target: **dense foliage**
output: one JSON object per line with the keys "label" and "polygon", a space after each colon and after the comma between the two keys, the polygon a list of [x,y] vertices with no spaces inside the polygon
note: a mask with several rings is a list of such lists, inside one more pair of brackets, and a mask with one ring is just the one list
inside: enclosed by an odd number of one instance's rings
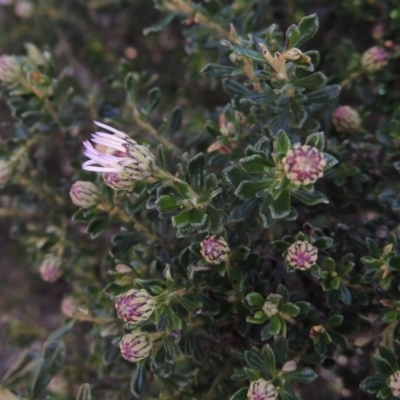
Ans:
{"label": "dense foliage", "polygon": [[150,2],[105,0],[59,2],[54,0],[2,0],[1,5],[0,68],[3,144],[0,156],[1,212],[12,236],[25,250],[28,279],[45,281],[47,301],[54,301],[50,287],[57,286],[64,296],[60,308],[66,322],[47,337],[41,352],[29,348],[35,337],[18,340],[18,329],[8,328],[8,338],[26,349],[0,380],[0,399],[169,399],[240,400],[344,398],[400,398],[399,337],[400,289],[400,174],[400,3],[395,0],[291,1],[255,0],[155,0],[155,10]]}

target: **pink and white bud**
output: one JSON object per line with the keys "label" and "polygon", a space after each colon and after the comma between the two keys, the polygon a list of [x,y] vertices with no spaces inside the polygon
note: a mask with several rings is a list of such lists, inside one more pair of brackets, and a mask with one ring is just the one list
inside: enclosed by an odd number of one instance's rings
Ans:
{"label": "pink and white bud", "polygon": [[83,169],[90,171],[121,174],[122,172],[127,174],[131,180],[143,180],[156,174],[159,170],[155,163],[155,158],[148,148],[138,144],[125,133],[109,126],[95,121],[95,124],[113,133],[97,132],[92,134],[91,140],[95,146],[89,141],[83,141],[85,149],[84,154],[90,159],[83,164]]}
{"label": "pink and white bud", "polygon": [[368,72],[374,72],[379,70],[383,68],[388,63],[389,59],[389,55],[383,48],[378,46],[374,46],[363,53],[361,59],[361,64],[364,70]]}
{"label": "pink and white bud", "polygon": [[40,273],[42,279],[47,282],[52,283],[58,280],[62,275],[61,263],[62,263],[61,257],[50,253],[46,255],[39,269]]}
{"label": "pink and white bud", "polygon": [[248,400],[276,400],[278,397],[278,391],[272,383],[272,382],[261,378],[257,381],[251,382],[247,395]]}
{"label": "pink and white bud", "polygon": [[318,257],[316,248],[306,241],[297,241],[288,248],[286,258],[286,262],[295,269],[302,270],[306,270],[316,263]]}
{"label": "pink and white bud", "polygon": [[33,15],[34,9],[34,4],[30,1],[23,0],[19,0],[16,4],[14,10],[15,14],[22,19],[28,19]]}
{"label": "pink and white bud", "polygon": [[10,180],[13,171],[9,162],[5,160],[0,160],[0,185],[4,185]]}
{"label": "pink and white bud", "polygon": [[398,397],[400,397],[400,371],[397,371],[389,377],[388,383],[387,383],[389,388],[391,389],[393,396]]}
{"label": "pink and white bud", "polygon": [[78,310],[79,305],[78,301],[74,298],[70,296],[63,298],[60,308],[62,314],[67,317],[72,318],[76,312],[77,308]]}
{"label": "pink and white bud", "polygon": [[4,55],[0,57],[0,81],[7,83],[14,83],[20,76],[22,71],[19,62],[15,56]]}
{"label": "pink and white bud", "polygon": [[72,201],[74,204],[85,209],[87,209],[95,206],[99,203],[100,199],[100,191],[94,183],[86,181],[77,181],[72,185],[69,193]]}
{"label": "pink and white bud", "polygon": [[136,362],[141,360],[145,358],[149,355],[151,351],[153,346],[153,342],[151,336],[145,332],[137,331],[132,332],[132,333],[125,335],[122,339],[120,343],[120,350],[123,357],[128,361],[132,362]]}
{"label": "pink and white bud", "polygon": [[143,289],[138,290],[132,289],[127,292],[118,296],[115,306],[117,311],[117,316],[126,322],[139,323],[137,322],[145,321],[149,318],[155,309],[156,305],[156,301],[153,297],[149,295],[147,291]]}
{"label": "pink and white bud", "polygon": [[323,171],[326,164],[323,154],[319,152],[316,148],[306,145],[295,144],[287,153],[285,157],[282,160],[283,169],[287,177],[291,182],[294,185],[298,186],[312,184],[319,178],[323,176]]}
{"label": "pink and white bud", "polygon": [[118,173],[109,172],[107,173],[103,173],[103,180],[105,184],[115,190],[121,190],[132,191],[135,185],[135,181],[134,181],[130,178],[130,174],[125,171],[122,171]]}
{"label": "pink and white bud", "polygon": [[209,263],[216,265],[220,264],[228,259],[229,255],[230,249],[226,241],[223,237],[215,235],[207,235],[200,244],[200,251],[205,260]]}
{"label": "pink and white bud", "polygon": [[332,121],[337,131],[342,132],[356,132],[360,130],[361,126],[361,120],[360,116],[356,110],[349,106],[340,106],[335,109],[332,115]]}

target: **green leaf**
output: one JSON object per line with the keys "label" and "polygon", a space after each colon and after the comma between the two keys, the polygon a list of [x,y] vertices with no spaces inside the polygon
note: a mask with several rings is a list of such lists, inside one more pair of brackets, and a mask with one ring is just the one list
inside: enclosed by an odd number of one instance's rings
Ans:
{"label": "green leaf", "polygon": [[393,371],[395,371],[399,370],[399,366],[397,360],[397,358],[393,351],[387,347],[382,345],[380,345],[379,348],[379,353],[381,357],[387,361],[390,365]]}
{"label": "green leaf", "polygon": [[338,160],[334,157],[331,155],[327,153],[323,153],[324,158],[326,162],[326,164],[324,168],[324,171],[326,171],[334,166],[338,163]]}
{"label": "green leaf", "polygon": [[126,93],[127,91],[127,96],[130,102],[135,103],[136,103],[138,97],[139,83],[134,73],[131,72],[126,75],[126,77],[124,81],[124,86]]}
{"label": "green leaf", "polygon": [[262,307],[265,302],[265,300],[260,294],[255,292],[251,292],[246,295],[246,299],[248,303],[251,307]]}
{"label": "green leaf", "polygon": [[34,399],[38,397],[50,381],[61,369],[63,365],[65,358],[65,346],[64,342],[60,341],[48,341],[44,343],[42,351],[43,362],[36,371],[29,390],[30,394],[30,397]]}
{"label": "green leaf", "polygon": [[238,187],[235,191],[235,195],[243,200],[246,200],[256,195],[256,193],[257,193],[266,189],[269,187],[272,181],[271,179],[265,178],[266,179],[252,181],[248,180],[241,182]]}
{"label": "green leaf", "polygon": [[286,373],[282,376],[286,379],[291,380],[295,380],[301,383],[309,383],[314,381],[318,376],[312,369],[308,368],[303,368],[292,372]]}
{"label": "green leaf", "polygon": [[399,316],[399,312],[396,310],[392,310],[387,312],[382,316],[382,321],[386,323],[390,323],[396,320]]}
{"label": "green leaf", "polygon": [[171,219],[173,227],[180,228],[190,225],[197,227],[203,226],[206,221],[207,216],[204,212],[198,209],[193,209],[188,211],[184,211],[172,217]]}
{"label": "green leaf", "polygon": [[307,136],[305,143],[307,145],[314,147],[320,152],[324,151],[325,144],[324,133],[322,132],[316,132]]}
{"label": "green leaf", "polygon": [[131,381],[130,387],[133,394],[138,397],[142,393],[146,386],[147,382],[146,371],[145,364],[143,363],[138,363],[134,374]]}
{"label": "green leaf", "polygon": [[339,294],[342,301],[346,304],[351,304],[352,298],[351,292],[350,291],[345,285],[341,284],[339,288]]}
{"label": "green leaf", "polygon": [[280,304],[279,307],[279,311],[292,317],[296,317],[299,313],[300,312],[300,308],[294,304],[292,303],[286,303],[284,304]]}
{"label": "green leaf", "polygon": [[290,200],[291,198],[291,194],[290,190],[283,190],[277,198],[271,202],[270,207],[272,218],[277,219],[281,219],[286,217],[290,214],[291,210]]}
{"label": "green leaf", "polygon": [[322,73],[321,72],[317,72],[302,78],[294,80],[293,84],[300,87],[311,90],[317,90],[322,88],[326,85],[327,81],[327,77]]}
{"label": "green leaf", "polygon": [[286,133],[282,130],[275,135],[274,147],[276,152],[284,153],[285,154],[290,150],[291,146],[291,142],[289,138]]}
{"label": "green leaf", "polygon": [[328,199],[325,196],[325,195],[320,192],[316,191],[312,191],[312,192],[301,189],[293,189],[292,191],[292,195],[297,199],[303,203],[307,205],[315,205],[321,203],[329,203]]}
{"label": "green leaf", "polygon": [[365,391],[369,393],[374,394],[378,392],[380,390],[386,387],[387,387],[386,382],[388,378],[387,375],[379,374],[375,374],[377,375],[370,376],[363,380],[360,385],[360,388]]}
{"label": "green leaf", "polygon": [[262,372],[264,372],[268,373],[269,371],[268,365],[264,359],[260,351],[255,348],[250,349],[252,350],[245,351],[245,359],[247,363],[250,367],[254,368]]}
{"label": "green leaf", "polygon": [[163,195],[158,198],[154,204],[157,210],[161,212],[167,212],[175,209],[178,207],[177,204],[178,200],[170,196],[166,195]]}
{"label": "green leaf", "polygon": [[307,112],[304,106],[298,101],[292,98],[290,102],[290,112],[291,120],[294,126],[300,128],[302,127],[307,118],[308,113]]}
{"label": "green leaf", "polygon": [[180,305],[186,309],[190,314],[194,314],[197,312],[201,311],[202,305],[203,305],[201,301],[195,295],[191,294],[186,294],[188,295],[176,297],[176,299]]}
{"label": "green leaf", "polygon": [[160,102],[161,96],[161,92],[160,88],[156,87],[151,89],[150,89],[148,93],[147,104],[147,115],[148,115],[153,111],[156,109]]}
{"label": "green leaf", "polygon": [[172,332],[181,330],[182,328],[182,321],[175,313],[170,306],[167,306],[166,308],[167,324],[167,328],[168,332]]}
{"label": "green leaf", "polygon": [[204,170],[205,162],[205,158],[203,153],[199,153],[194,157],[188,161],[188,168],[190,179],[191,185],[196,192],[199,193],[201,189],[203,184]]}
{"label": "green leaf", "polygon": [[283,337],[282,336],[278,336],[276,337],[275,338],[275,345],[279,363],[284,364],[287,358],[287,354],[288,350],[287,340]]}
{"label": "green leaf", "polygon": [[157,24],[147,28],[143,29],[143,34],[146,35],[153,32],[158,32],[162,31],[165,27],[171,23],[174,18],[178,15],[178,12],[174,12],[172,13],[168,13],[165,18],[164,18],[159,22]]}
{"label": "green leaf", "polygon": [[340,85],[328,85],[330,86],[326,86],[322,89],[315,91],[312,92],[306,95],[306,99],[305,102],[310,104],[314,103],[318,103],[318,104],[331,102],[333,100],[338,96],[341,90],[341,89]]}
{"label": "green leaf", "polygon": [[15,386],[21,381],[27,378],[31,374],[33,373],[39,362],[41,358],[40,354],[35,350],[28,350],[23,352],[21,356],[15,361],[7,371],[3,377],[1,381],[1,385],[6,386]]}
{"label": "green leaf", "polygon": [[80,386],[76,400],[91,400],[91,388],[89,384],[87,383],[85,383]]}
{"label": "green leaf", "polygon": [[299,39],[300,39],[301,33],[298,27],[294,24],[293,24],[288,27],[288,28],[286,32],[286,42],[285,51],[289,50],[294,47]]}
{"label": "green leaf", "polygon": [[235,67],[227,66],[220,65],[220,64],[209,63],[203,67],[200,71],[201,74],[205,77],[211,79],[218,79],[232,76],[237,75],[242,73],[241,69]]}
{"label": "green leaf", "polygon": [[316,14],[312,14],[310,15],[302,18],[298,25],[298,28],[300,32],[300,35],[298,39],[293,43],[293,47],[299,47],[313,37],[317,32],[319,27],[319,23],[318,18]]}
{"label": "green leaf", "polygon": [[269,162],[266,158],[258,154],[254,154],[250,156],[245,158],[240,159],[239,162],[241,163],[242,167],[246,172],[253,173],[263,173],[265,167],[273,167],[274,165]]}
{"label": "green leaf", "polygon": [[379,356],[374,356],[373,359],[373,365],[377,372],[387,375],[391,375],[395,373],[397,369],[393,369],[390,363],[383,358]]}
{"label": "green leaf", "polygon": [[400,256],[392,256],[387,259],[386,264],[390,269],[396,271],[400,271]]}
{"label": "green leaf", "polygon": [[178,131],[180,129],[182,121],[182,109],[178,106],[179,107],[175,107],[172,113],[169,125],[168,131],[169,135],[171,135]]}
{"label": "green leaf", "polygon": [[323,250],[327,249],[332,246],[333,241],[334,240],[328,237],[321,237],[313,242],[312,245],[317,248]]}
{"label": "green leaf", "polygon": [[388,387],[386,387],[382,389],[377,393],[377,398],[380,399],[385,399],[389,397],[389,396],[395,399],[395,397],[392,397],[392,392],[390,388]]}
{"label": "green leaf", "polygon": [[274,315],[271,319],[270,323],[269,332],[272,336],[278,335],[282,328],[282,323],[281,319],[278,315]]}
{"label": "green leaf", "polygon": [[243,202],[232,208],[230,215],[232,222],[239,222],[245,219],[250,213],[257,204],[258,203],[258,199],[254,197]]}
{"label": "green leaf", "polygon": [[235,53],[244,57],[249,58],[262,63],[266,64],[267,62],[262,53],[251,49],[246,48],[242,46],[232,43],[227,40],[221,40],[220,42],[223,46],[227,46],[228,47]]}
{"label": "green leaf", "polygon": [[231,396],[229,400],[247,400],[247,396],[248,388],[246,387],[244,388],[242,388],[236,392]]}
{"label": "green leaf", "polygon": [[331,329],[341,325],[343,321],[344,317],[342,316],[344,315],[336,314],[332,316],[331,316],[325,324],[326,329]]}
{"label": "green leaf", "polygon": [[262,351],[262,355],[263,355],[268,367],[268,372],[269,372],[271,376],[275,376],[277,372],[276,369],[276,361],[274,353],[269,344],[267,344],[263,347]]}
{"label": "green leaf", "polygon": [[244,96],[240,99],[240,103],[245,103],[247,102],[253,104],[257,104],[259,105],[268,103],[274,100],[278,97],[276,93],[272,91],[271,92],[261,93],[256,93],[248,94]]}
{"label": "green leaf", "polygon": [[112,221],[110,217],[100,217],[92,220],[90,222],[87,226],[86,231],[86,232],[90,234],[91,238],[95,238],[101,234],[103,232],[108,229],[109,226],[111,225]]}

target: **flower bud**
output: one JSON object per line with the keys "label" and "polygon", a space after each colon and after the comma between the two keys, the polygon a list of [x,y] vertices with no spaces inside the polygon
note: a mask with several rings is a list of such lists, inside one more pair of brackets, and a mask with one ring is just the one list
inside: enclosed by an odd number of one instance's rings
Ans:
{"label": "flower bud", "polygon": [[286,258],[286,262],[295,269],[304,270],[309,269],[316,262],[318,257],[316,248],[306,241],[297,241],[288,248]]}
{"label": "flower bud", "polygon": [[320,336],[326,332],[326,328],[322,325],[316,325],[311,328],[309,334],[310,338],[314,339]]}
{"label": "flower bud", "polygon": [[387,52],[383,48],[378,46],[374,46],[363,53],[361,59],[361,64],[364,70],[368,72],[374,72],[379,70],[383,68],[387,64],[389,60],[389,56]]}
{"label": "flower bud", "polygon": [[5,160],[0,160],[0,185],[5,185],[10,179],[13,171],[9,162]]}
{"label": "flower bud", "polygon": [[286,362],[285,362],[284,366],[283,364],[281,371],[287,373],[292,372],[296,370],[297,368],[297,364],[295,360],[290,360]]}
{"label": "flower bud", "polygon": [[234,123],[229,121],[225,123],[220,126],[220,131],[223,136],[227,137],[231,137],[235,135],[236,129]]}
{"label": "flower bud", "polygon": [[214,235],[209,235],[204,238],[200,245],[201,249],[200,251],[205,260],[209,263],[216,265],[220,264],[228,259],[230,249],[226,241],[223,237]]}
{"label": "flower bud", "polygon": [[332,121],[337,131],[342,132],[356,132],[360,130],[361,124],[361,119],[357,111],[349,106],[340,106],[335,109],[332,115]]}
{"label": "flower bud", "polygon": [[394,373],[395,374],[390,375],[388,383],[388,387],[391,389],[393,396],[398,397],[400,397],[400,372],[399,370]]}
{"label": "flower bud", "polygon": [[16,3],[14,10],[15,14],[22,19],[28,19],[32,16],[34,9],[34,5],[31,1],[21,0]]}
{"label": "flower bud", "polygon": [[39,269],[41,277],[44,281],[52,283],[58,280],[62,275],[61,263],[62,263],[61,257],[60,257],[51,253],[46,255]]}
{"label": "flower bud", "polygon": [[371,33],[373,38],[378,41],[382,40],[384,36],[385,32],[385,25],[381,22],[374,26]]}
{"label": "flower bud", "polygon": [[69,193],[72,201],[74,204],[85,209],[87,209],[95,206],[99,203],[100,197],[100,191],[94,183],[86,181],[77,181],[72,185]]}
{"label": "flower bud", "polygon": [[117,317],[127,322],[131,322],[135,323],[147,320],[151,315],[155,309],[156,303],[153,297],[149,295],[147,291],[143,289],[138,290],[132,289],[127,292],[118,296],[115,306],[117,311]]}
{"label": "flower bud", "polygon": [[77,300],[70,296],[69,296],[67,297],[66,297],[62,300],[60,308],[63,315],[67,317],[72,318],[74,315],[76,311],[79,306],[79,304]]}
{"label": "flower bud", "polygon": [[125,171],[122,171],[117,173],[115,172],[103,173],[103,180],[105,184],[115,190],[121,190],[132,191],[135,185],[135,181],[134,181],[130,178],[130,174]]}
{"label": "flower bud", "polygon": [[15,56],[4,55],[0,57],[0,81],[7,83],[12,83],[16,81],[21,74],[22,71],[19,62]]}
{"label": "flower bud", "polygon": [[152,339],[150,335],[144,332],[138,331],[133,332],[125,335],[122,339],[120,343],[120,350],[123,357],[128,361],[132,362],[136,362],[141,360],[145,358],[149,355],[153,345]]}
{"label": "flower bud", "polygon": [[256,381],[251,382],[247,395],[248,400],[274,400],[278,398],[278,392],[274,385],[273,385],[271,381],[267,381],[262,378]]}
{"label": "flower bud", "polygon": [[267,300],[262,307],[263,313],[269,317],[271,317],[279,313],[278,304],[274,302]]}
{"label": "flower bud", "polygon": [[282,160],[282,165],[286,175],[293,185],[299,186],[314,183],[319,178],[323,176],[323,171],[326,164],[323,154],[319,152],[316,148],[306,145],[295,144],[287,153],[286,155]]}
{"label": "flower bud", "polygon": [[155,157],[147,147],[139,144],[125,133],[117,130],[107,125],[95,121],[98,126],[114,133],[114,135],[103,132],[97,132],[93,134],[91,139],[95,146],[89,141],[84,141],[85,150],[84,154],[91,159],[83,163],[83,169],[93,171],[107,173],[124,173],[128,175],[130,180],[143,180],[158,173],[159,169],[155,164]]}

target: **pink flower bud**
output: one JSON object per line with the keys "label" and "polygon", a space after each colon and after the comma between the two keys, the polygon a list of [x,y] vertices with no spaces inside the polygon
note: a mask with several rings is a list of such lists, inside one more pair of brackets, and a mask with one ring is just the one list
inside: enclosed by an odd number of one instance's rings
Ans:
{"label": "pink flower bud", "polygon": [[323,154],[319,152],[316,148],[306,145],[295,144],[287,153],[286,155],[282,160],[282,165],[286,175],[293,185],[299,186],[314,183],[319,178],[323,176],[323,171],[326,164]]}
{"label": "pink flower bud", "polygon": [[226,241],[223,237],[214,235],[209,235],[204,238],[200,245],[201,249],[200,251],[205,260],[209,263],[216,265],[220,264],[228,259],[230,249]]}
{"label": "pink flower bud", "polygon": [[62,275],[61,263],[62,263],[61,257],[55,255],[50,253],[46,255],[39,269],[42,279],[47,282],[52,283],[58,280]]}
{"label": "pink flower bud", "polygon": [[105,184],[115,190],[123,190],[130,191],[134,189],[135,183],[130,177],[129,173],[125,172],[126,171],[123,171],[119,172],[113,172],[103,173],[103,180]]}
{"label": "pink flower bud", "polygon": [[278,392],[273,383],[262,378],[256,381],[251,382],[247,395],[248,400],[274,400],[278,398]]}
{"label": "pink flower bud", "polygon": [[149,295],[147,291],[143,289],[137,290],[133,289],[119,296],[118,297],[115,305],[117,312],[117,316],[126,322],[131,322],[135,323],[147,320],[151,315],[155,309],[156,303],[153,297]]}
{"label": "pink flower bud", "polygon": [[364,70],[368,72],[374,72],[379,70],[383,68],[387,64],[389,60],[389,56],[387,52],[383,48],[378,46],[374,46],[363,53],[361,59],[361,64]]}
{"label": "pink flower bud", "polygon": [[389,377],[388,386],[391,389],[393,396],[398,397],[400,397],[400,371],[397,371]]}
{"label": "pink flower bud", "polygon": [[147,357],[150,353],[153,346],[153,342],[151,336],[144,332],[139,331],[135,331],[131,333],[126,335],[122,339],[120,343],[120,350],[123,357],[127,360],[131,362],[136,362],[141,360]]}
{"label": "pink flower bud", "polygon": [[95,184],[91,182],[83,181],[77,181],[72,185],[69,193],[72,201],[77,206],[87,209],[95,206],[99,203],[100,197],[100,191]]}
{"label": "pink flower bud", "polygon": [[66,297],[62,300],[60,308],[63,315],[67,317],[72,318],[74,315],[76,311],[79,306],[79,304],[77,300],[70,296],[69,296],[67,297]]}
{"label": "pink flower bud", "polygon": [[295,269],[304,270],[309,269],[316,262],[318,257],[317,253],[317,249],[309,243],[305,241],[297,241],[288,248],[286,258],[286,262]]}
{"label": "pink flower bud", "polygon": [[332,115],[332,121],[337,131],[342,132],[356,132],[360,130],[361,126],[361,118],[356,110],[349,106],[340,106],[336,108]]}

